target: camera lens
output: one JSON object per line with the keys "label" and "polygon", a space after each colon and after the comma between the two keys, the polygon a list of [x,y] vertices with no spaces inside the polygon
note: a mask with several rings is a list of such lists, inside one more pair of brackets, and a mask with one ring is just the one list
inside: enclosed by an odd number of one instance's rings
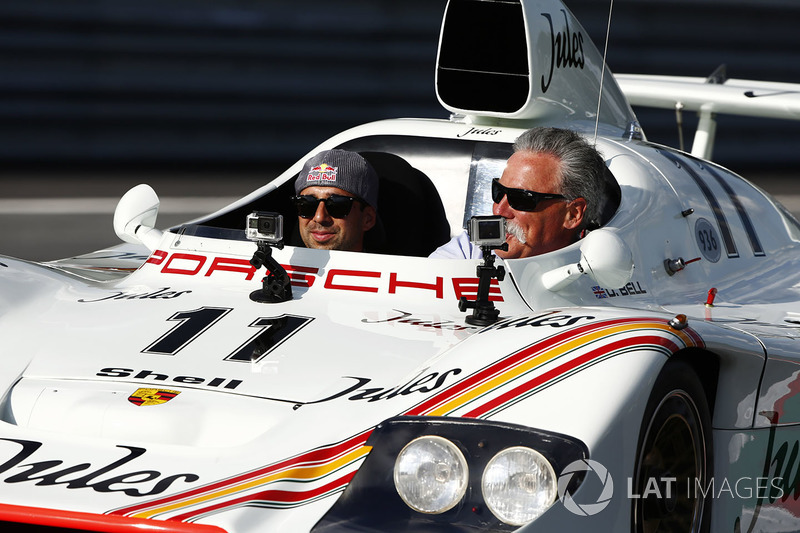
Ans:
{"label": "camera lens", "polygon": [[274,220],[271,218],[261,218],[259,221],[259,231],[262,233],[274,233],[275,227]]}
{"label": "camera lens", "polygon": [[491,221],[487,222],[479,222],[479,237],[482,239],[496,239],[500,238],[500,223],[497,221]]}

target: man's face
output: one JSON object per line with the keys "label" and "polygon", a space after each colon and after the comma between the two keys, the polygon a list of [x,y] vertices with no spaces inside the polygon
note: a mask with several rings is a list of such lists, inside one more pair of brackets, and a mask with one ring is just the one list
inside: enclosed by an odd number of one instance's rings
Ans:
{"label": "man's face", "polygon": [[[323,202],[319,202],[314,217],[307,219],[298,216],[299,228],[302,240],[308,248],[331,250],[358,251],[363,250],[363,239],[364,233],[375,225],[376,219],[376,213],[373,207],[354,201],[352,208],[347,216],[343,218],[333,218],[327,211]],[[339,188],[314,186],[305,188],[299,194],[303,196],[310,195],[322,200],[333,194],[352,198],[353,195]]]}
{"label": "man's face", "polygon": [[[493,213],[508,219],[509,233],[506,237],[509,247],[508,251],[495,250],[496,255],[504,259],[523,258],[541,254],[559,249],[572,243],[583,216],[586,204],[583,198],[568,202],[562,199],[553,199],[543,200],[537,204],[534,211],[529,212],[512,209],[508,204],[508,200],[505,195],[499,203],[493,204]],[[523,189],[543,193],[559,194],[559,159],[549,154],[525,152],[519,151],[511,156],[499,181],[504,187]]]}

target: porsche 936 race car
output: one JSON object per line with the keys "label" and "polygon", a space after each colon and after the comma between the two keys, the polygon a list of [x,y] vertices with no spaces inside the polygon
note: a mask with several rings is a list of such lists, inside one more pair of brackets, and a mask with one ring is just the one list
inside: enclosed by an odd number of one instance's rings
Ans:
{"label": "porsche 936 race car", "polygon": [[[3,529],[46,526],[91,531],[557,531],[784,531],[797,529],[800,497],[799,296],[800,225],[780,204],[739,176],[701,157],[713,143],[713,112],[800,115],[800,87],[788,86],[753,105],[744,92],[777,85],[739,81],[707,86],[702,80],[612,76],[581,26],[559,0],[485,2],[451,0],[445,13],[437,64],[436,92],[450,120],[397,119],[368,124],[339,134],[309,152],[338,147],[360,152],[380,176],[379,218],[366,254],[302,248],[289,198],[304,157],[275,180],[216,213],[168,230],[156,229],[158,198],[145,184],[130,191],[118,205],[113,224],[126,245],[44,264],[0,256],[0,524]],[[490,183],[501,173],[515,137],[536,124],[574,129],[594,141],[608,166],[604,211],[584,240],[532,259],[497,260],[506,275],[479,270],[489,261],[432,259],[427,256],[476,216],[491,214]],[[677,98],[703,115],[693,154],[648,142],[628,102],[672,106]],[[292,294],[274,295],[263,281],[268,269]],[[256,220],[256,242],[247,238],[246,220]]]}

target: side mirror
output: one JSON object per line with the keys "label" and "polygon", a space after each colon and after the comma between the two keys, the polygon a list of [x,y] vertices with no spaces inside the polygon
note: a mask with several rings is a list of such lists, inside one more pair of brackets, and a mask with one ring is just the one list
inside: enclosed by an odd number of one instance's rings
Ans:
{"label": "side mirror", "polygon": [[145,245],[151,251],[155,250],[162,237],[163,232],[155,228],[156,220],[160,203],[157,195],[150,185],[141,184],[134,187],[124,194],[118,203],[114,215],[113,223],[115,232],[119,238],[126,242]]}
{"label": "side mirror", "polygon": [[598,229],[590,233],[585,237],[580,246],[581,256],[579,263],[560,267],[543,274],[542,281],[545,287],[549,290],[555,292],[560,290],[567,286],[584,274],[589,274],[599,285],[610,288],[616,288],[624,286],[632,277],[634,266],[631,250],[623,240],[614,232],[604,229]]}

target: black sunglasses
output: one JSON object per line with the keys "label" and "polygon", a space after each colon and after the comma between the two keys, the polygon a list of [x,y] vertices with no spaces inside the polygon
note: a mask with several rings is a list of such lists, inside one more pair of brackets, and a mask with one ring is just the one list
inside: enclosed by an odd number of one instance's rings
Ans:
{"label": "black sunglasses", "polygon": [[291,199],[297,209],[298,215],[302,218],[309,219],[314,217],[318,208],[319,203],[323,202],[326,210],[329,215],[334,218],[344,218],[350,213],[354,201],[364,202],[358,198],[333,194],[326,198],[318,198],[312,195],[307,195],[293,196]]}
{"label": "black sunglasses", "polygon": [[500,183],[498,178],[492,179],[492,189],[491,193],[493,202],[499,204],[505,195],[507,197],[509,206],[514,210],[530,212],[535,210],[538,203],[543,200],[554,199],[566,199],[564,195],[556,194],[540,193],[524,189],[512,188],[506,187]]}

